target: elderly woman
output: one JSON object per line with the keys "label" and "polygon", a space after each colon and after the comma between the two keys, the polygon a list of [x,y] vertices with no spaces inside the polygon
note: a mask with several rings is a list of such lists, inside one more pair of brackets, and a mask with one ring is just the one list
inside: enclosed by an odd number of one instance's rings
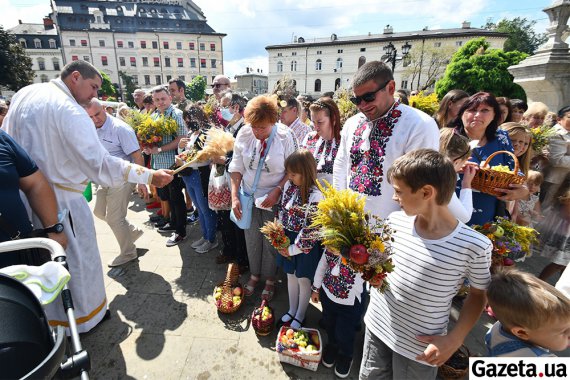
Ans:
{"label": "elderly woman", "polygon": [[317,163],[317,179],[322,180],[327,180],[331,185],[333,179],[332,175],[334,163],[340,141],[340,132],[341,126],[339,109],[334,101],[328,97],[322,97],[310,105],[310,110],[315,131],[309,132],[300,146],[310,151]]}
{"label": "elderly woman", "polygon": [[251,193],[260,161],[262,161],[258,183],[253,194],[255,202],[253,207],[250,227],[244,231],[251,275],[249,281],[244,287],[244,295],[249,296],[254,293],[255,287],[261,276],[267,278],[261,298],[271,300],[274,294],[274,278],[276,270],[276,251],[264,237],[259,230],[266,222],[274,219],[274,213],[273,208],[278,202],[287,178],[284,164],[287,157],[298,148],[295,138],[289,128],[276,122],[279,118],[277,105],[275,99],[269,96],[258,96],[251,100],[245,109],[245,120],[247,124],[241,128],[234,145],[233,159],[229,166],[229,171],[231,175],[232,199],[232,211],[236,219],[240,220],[242,216],[242,207],[238,194],[240,185],[245,192]]}
{"label": "elderly woman", "polygon": [[549,110],[545,104],[541,102],[533,102],[528,105],[528,109],[524,112],[523,117],[523,122],[528,125],[529,128],[536,128],[541,126],[544,122]]}
{"label": "elderly woman", "polygon": [[552,199],[552,194],[565,177],[570,171],[570,106],[566,106],[559,110],[557,116],[557,123],[553,128],[554,134],[549,141],[549,156],[550,168],[546,175],[544,184],[542,185],[542,189],[545,195],[544,202],[546,204],[550,203]]}
{"label": "elderly woman", "polygon": [[[470,161],[480,164],[496,151],[505,151],[514,152],[513,147],[506,131],[497,129],[501,114],[500,106],[492,94],[484,92],[479,92],[470,97],[463,105],[455,122],[455,126],[459,133],[467,137],[472,141],[476,141],[477,145],[473,150]],[[504,216],[506,212],[506,206],[504,202],[520,199],[528,195],[528,190],[525,186],[512,184],[509,189],[495,189],[505,195],[498,198],[491,195],[479,192],[473,192],[473,201],[474,211],[471,219],[467,224],[481,224],[491,221],[497,216]],[[510,155],[499,154],[490,161],[490,166],[503,165],[509,166],[513,171],[514,163]]]}
{"label": "elderly woman", "polygon": [[451,123],[455,120],[461,107],[469,97],[468,93],[462,90],[455,89],[449,91],[443,98],[440,104],[439,110],[435,113],[434,118],[440,129],[442,128],[449,127]]}

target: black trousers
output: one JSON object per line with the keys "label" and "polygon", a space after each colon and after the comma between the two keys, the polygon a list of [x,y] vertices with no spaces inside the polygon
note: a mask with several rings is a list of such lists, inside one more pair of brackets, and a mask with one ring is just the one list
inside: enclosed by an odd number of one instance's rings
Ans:
{"label": "black trousers", "polygon": [[186,227],[187,217],[186,204],[183,191],[185,187],[183,180],[180,176],[176,175],[171,183],[166,186],[168,193],[168,201],[170,208],[170,222],[175,228],[176,233],[182,236],[186,236]]}
{"label": "black trousers", "polygon": [[230,220],[230,211],[224,211],[217,211],[218,225],[221,233],[224,246],[222,251],[222,255],[229,257],[240,265],[248,265],[248,260],[245,240],[244,231],[238,227],[235,223]]}

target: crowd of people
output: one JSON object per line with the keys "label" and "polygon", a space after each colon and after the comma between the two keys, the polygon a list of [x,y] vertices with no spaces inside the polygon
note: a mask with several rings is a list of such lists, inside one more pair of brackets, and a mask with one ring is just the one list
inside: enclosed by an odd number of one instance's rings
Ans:
{"label": "crowd of people", "polygon": [[[25,234],[33,227],[63,224],[63,232],[49,234],[67,247],[73,296],[77,299],[80,331],[88,331],[101,321],[107,308],[95,229],[89,208],[81,195],[89,179],[99,185],[93,214],[109,223],[121,249],[109,266],[120,266],[137,259],[135,242],[144,232],[126,220],[127,206],[135,188],[150,208],[161,208],[151,219],[160,233],[170,234],[165,245],[172,248],[186,240],[188,224],[199,223],[200,238],[184,248],[204,255],[218,247],[218,230],[222,247],[215,263],[237,262],[241,273],[250,273],[243,293],[251,297],[263,278],[262,298],[269,301],[275,296],[278,268],[286,274],[289,308],[278,320],[278,325],[302,328],[310,301],[322,303],[322,327],[328,334],[321,362],[340,378],[348,377],[353,361],[355,336],[365,318],[365,342],[359,378],[436,378],[438,368],[458,350],[488,303],[497,321],[486,337],[490,356],[546,356],[568,347],[570,336],[569,281],[560,280],[561,291],[543,281],[564,270],[570,259],[570,107],[564,107],[552,117],[544,104],[497,97],[485,91],[471,95],[457,88],[444,96],[434,116],[405,105],[406,90],[397,90],[391,69],[380,61],[367,62],[353,77],[351,101],[359,111],[342,125],[339,107],[334,99],[261,94],[250,101],[231,91],[229,77],[215,76],[212,85],[215,109],[210,111],[206,102],[188,102],[183,81],[175,79],[148,92],[136,89],[134,111],[171,119],[176,123],[176,133],[164,135],[156,145],[140,147],[135,133],[122,119],[127,113],[108,115],[96,95],[102,79],[95,68],[87,62],[75,61],[66,66],[57,80],[24,88],[14,96],[0,133],[10,168],[10,196],[15,199],[19,188],[27,195],[34,217],[15,221]],[[366,199],[365,211],[384,219],[393,231],[394,271],[389,277],[390,288],[383,293],[374,289],[382,285],[377,279],[369,282],[321,243],[311,224],[323,195],[316,182],[326,180],[337,190],[350,189]],[[522,225],[535,227],[542,235],[534,251],[552,260],[538,278],[514,269],[491,272],[492,241],[469,226],[492,222],[497,216],[508,217]],[[232,153],[193,164],[174,176],[172,170],[184,163],[178,155],[187,149],[201,150],[209,129],[219,128],[235,137]],[[495,189],[497,196],[473,190],[471,184],[482,162],[515,170],[515,156],[526,183]],[[224,177],[232,198],[226,209],[211,208],[208,191],[213,174]],[[291,246],[276,250],[259,229],[274,217],[282,222]],[[447,331],[452,301],[467,280],[470,289],[454,327]],[[547,123],[552,127],[546,147],[536,153],[532,148],[533,130]],[[54,322],[65,324],[58,304],[47,312]],[[57,221],[57,210],[68,209],[68,218]],[[25,207],[18,201],[10,204],[21,216]],[[11,238],[0,230],[2,240]]]}

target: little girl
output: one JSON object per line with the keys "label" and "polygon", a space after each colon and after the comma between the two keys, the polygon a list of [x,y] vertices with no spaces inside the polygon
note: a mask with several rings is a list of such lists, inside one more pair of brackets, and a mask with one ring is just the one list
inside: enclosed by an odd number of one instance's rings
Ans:
{"label": "little girl", "polygon": [[459,197],[454,193],[448,207],[454,216],[461,222],[466,223],[471,219],[473,211],[472,193],[471,184],[477,170],[476,165],[468,164],[468,160],[471,154],[472,149],[469,144],[469,140],[465,137],[455,132],[454,128],[442,128],[440,131],[440,153],[446,156],[452,160],[456,172],[464,174],[461,180],[461,186],[457,187],[459,191]]}
{"label": "little girl", "polygon": [[310,227],[318,203],[322,198],[322,194],[316,186],[316,163],[311,153],[305,149],[301,149],[289,155],[285,161],[285,167],[289,180],[285,185],[284,191],[280,205],[279,218],[291,242],[289,247],[278,252],[281,256],[277,256],[277,265],[282,267],[287,276],[289,301],[289,311],[279,320],[278,325],[289,325],[293,328],[298,328],[302,326],[311,295],[311,283],[321,255],[322,247],[315,234],[315,229]]}
{"label": "little girl", "polygon": [[513,147],[513,151],[519,162],[520,170],[527,176],[530,167],[531,157],[533,153],[530,147],[531,139],[531,132],[529,128],[519,123],[509,122],[501,125],[501,129],[507,131]]}
{"label": "little girl", "polygon": [[529,191],[529,196],[525,199],[515,201],[514,209],[512,215],[512,220],[518,224],[524,226],[533,226],[533,221],[540,218],[541,210],[541,205],[537,193],[540,192],[540,187],[545,177],[540,172],[529,170],[527,177],[527,184]]}

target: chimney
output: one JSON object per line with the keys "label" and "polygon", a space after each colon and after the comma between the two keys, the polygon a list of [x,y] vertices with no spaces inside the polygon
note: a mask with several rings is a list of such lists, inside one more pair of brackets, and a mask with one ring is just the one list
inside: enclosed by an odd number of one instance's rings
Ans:
{"label": "chimney", "polygon": [[43,20],[44,28],[45,30],[49,30],[54,28],[54,23],[52,19],[48,17],[44,17]]}
{"label": "chimney", "polygon": [[19,24],[22,24],[22,20],[20,19],[18,20]]}
{"label": "chimney", "polygon": [[393,34],[393,27],[390,25],[386,25],[386,27],[384,29],[383,33],[386,34]]}
{"label": "chimney", "polygon": [[469,29],[471,24],[469,21],[463,21],[462,25],[462,29]]}
{"label": "chimney", "polygon": [[249,74],[249,69],[250,71],[249,67],[246,67],[246,73]]}

